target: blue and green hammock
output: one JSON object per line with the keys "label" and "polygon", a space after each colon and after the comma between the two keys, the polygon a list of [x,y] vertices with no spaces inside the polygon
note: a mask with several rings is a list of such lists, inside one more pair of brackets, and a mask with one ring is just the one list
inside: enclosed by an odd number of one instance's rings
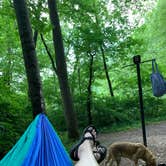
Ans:
{"label": "blue and green hammock", "polygon": [[16,144],[7,154],[0,162],[0,166],[71,166],[73,165],[60,139],[53,128],[51,124],[47,118],[44,114],[39,114],[33,121],[29,126],[25,132]]}

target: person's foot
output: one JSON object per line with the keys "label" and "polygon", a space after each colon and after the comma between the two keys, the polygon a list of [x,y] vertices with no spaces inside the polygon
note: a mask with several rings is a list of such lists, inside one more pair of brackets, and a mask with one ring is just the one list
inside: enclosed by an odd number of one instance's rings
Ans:
{"label": "person's foot", "polygon": [[77,161],[79,160],[78,154],[78,150],[81,145],[82,145],[84,141],[89,140],[90,140],[93,145],[95,145],[95,141],[97,140],[95,140],[97,135],[97,131],[95,127],[91,125],[84,129],[82,136],[78,144],[75,145],[70,151],[70,156],[72,160]]}
{"label": "person's foot", "polygon": [[90,125],[84,129],[83,134],[84,136],[86,133],[90,133],[93,138],[94,142],[97,140],[95,140],[97,136],[97,129],[92,125]]}
{"label": "person's foot", "polygon": [[100,142],[99,141],[95,141],[97,142],[96,145],[95,150],[94,148],[93,153],[95,157],[95,158],[99,164],[100,163],[104,160],[104,159],[106,156],[107,150],[105,146],[100,145]]}

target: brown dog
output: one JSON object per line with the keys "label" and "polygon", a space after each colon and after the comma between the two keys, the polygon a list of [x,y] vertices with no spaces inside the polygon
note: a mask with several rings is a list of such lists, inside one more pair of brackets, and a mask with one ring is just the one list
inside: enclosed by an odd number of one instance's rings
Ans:
{"label": "brown dog", "polygon": [[111,166],[115,160],[116,164],[117,162],[117,166],[119,166],[121,158],[122,157],[129,158],[129,159],[134,161],[136,166],[138,165],[138,160],[141,159],[145,161],[146,162],[146,166],[156,166],[156,160],[154,156],[150,150],[140,143],[121,142],[119,142],[111,144],[108,151],[108,155],[106,160],[105,165],[107,165],[111,159],[111,161],[109,165]]}

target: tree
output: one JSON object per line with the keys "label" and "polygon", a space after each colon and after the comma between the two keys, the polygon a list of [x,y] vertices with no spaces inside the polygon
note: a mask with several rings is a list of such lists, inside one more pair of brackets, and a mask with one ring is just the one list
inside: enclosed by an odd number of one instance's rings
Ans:
{"label": "tree", "polygon": [[22,46],[23,55],[25,66],[27,78],[28,79],[29,95],[31,100],[33,112],[33,113],[34,118],[37,114],[45,112],[45,107],[44,100],[42,92],[41,82],[40,77],[38,64],[36,55],[35,46],[32,35],[32,31],[29,19],[28,12],[25,0],[13,0],[14,4],[15,11],[16,13],[16,17],[18,25],[19,33]]}
{"label": "tree", "polygon": [[53,35],[53,39],[55,52],[56,56],[56,60],[57,74],[59,82],[62,98],[64,106],[65,116],[67,124],[68,134],[69,138],[76,138],[78,137],[77,124],[76,117],[74,112],[74,108],[72,98],[68,81],[67,70],[66,62],[64,53],[64,49],[63,44],[61,31],[57,9],[56,2],[55,0],[48,0],[49,13],[50,17],[51,23],[53,27],[52,31]]}
{"label": "tree", "polygon": [[92,119],[91,110],[92,96],[92,87],[93,73],[93,64],[94,60],[93,60],[95,55],[95,51],[94,53],[90,52],[88,54],[87,52],[89,59],[89,80],[87,90],[88,91],[87,98],[87,107],[88,119],[88,123],[89,125],[92,124]]}
{"label": "tree", "polygon": [[[165,35],[166,31],[165,27],[166,19],[165,21],[166,11],[165,9],[166,5],[166,1],[162,0],[159,0],[155,9],[151,12],[147,18],[146,26],[143,34],[142,35],[142,39],[145,35],[146,37],[147,38],[143,38],[147,45],[147,52],[148,52],[154,56],[159,55],[165,54],[166,46],[165,48],[166,40]],[[165,63],[164,60],[163,63]],[[163,57],[162,58],[163,60]]]}
{"label": "tree", "polygon": [[103,60],[104,69],[106,76],[106,77],[108,84],[110,94],[113,98],[114,95],[111,81],[109,76],[108,69],[105,56],[104,50],[102,45],[101,44],[100,48]]}

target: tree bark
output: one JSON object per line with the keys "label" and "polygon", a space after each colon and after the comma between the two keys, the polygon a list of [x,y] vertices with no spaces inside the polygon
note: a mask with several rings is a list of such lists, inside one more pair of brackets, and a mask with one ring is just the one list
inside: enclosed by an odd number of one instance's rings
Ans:
{"label": "tree bark", "polygon": [[43,113],[45,112],[45,108],[44,99],[42,94],[42,90],[40,77],[38,64],[36,54],[35,46],[32,35],[32,30],[29,19],[28,12],[25,0],[13,0],[14,4],[15,11],[16,13],[16,17],[18,25],[19,33],[22,47],[24,63],[25,63],[25,68],[28,81],[28,88],[31,101],[32,105],[33,113],[34,118],[37,114],[41,113]]}
{"label": "tree bark", "polygon": [[102,46],[100,46],[100,48],[102,55],[104,67],[104,69],[106,76],[109,88],[110,95],[113,97],[114,95],[111,82],[110,80],[108,71],[106,62],[105,57],[104,50]]}
{"label": "tree bark", "polygon": [[88,123],[89,125],[92,124],[92,120],[91,109],[92,93],[92,87],[91,89],[92,85],[93,73],[93,56],[95,56],[91,53],[88,54],[90,57],[89,72],[89,80],[87,89],[88,93],[87,98],[87,109],[88,119]]}
{"label": "tree bark", "polygon": [[69,138],[78,138],[77,123],[75,114],[73,110],[74,108],[71,94],[68,81],[67,70],[66,62],[64,53],[64,49],[63,44],[61,30],[60,26],[58,13],[57,11],[56,0],[48,0],[49,13],[51,22],[53,29],[53,39],[55,52],[56,56],[56,60],[57,74],[60,86],[61,94],[63,102],[65,115],[67,125],[68,133]]}

